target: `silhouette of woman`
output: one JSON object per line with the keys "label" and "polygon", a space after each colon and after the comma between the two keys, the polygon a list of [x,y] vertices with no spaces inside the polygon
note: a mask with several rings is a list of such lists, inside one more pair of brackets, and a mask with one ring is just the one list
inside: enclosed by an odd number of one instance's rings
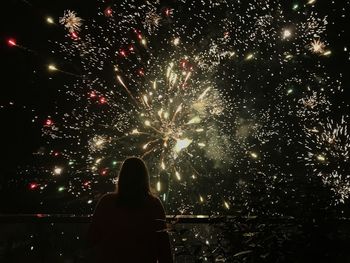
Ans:
{"label": "silhouette of woman", "polygon": [[160,200],[151,193],[150,189],[149,176],[147,168],[144,162],[140,158],[132,157],[126,159],[123,163],[119,174],[116,192],[104,195],[97,204],[93,217],[89,233],[89,238],[94,248],[95,262],[108,263],[116,262],[129,263],[164,263],[173,262],[171,252],[168,233],[166,231],[165,212]]}

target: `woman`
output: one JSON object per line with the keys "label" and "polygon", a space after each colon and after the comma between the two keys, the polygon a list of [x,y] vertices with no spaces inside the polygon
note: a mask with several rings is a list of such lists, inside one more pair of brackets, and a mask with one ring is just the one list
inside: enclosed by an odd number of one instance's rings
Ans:
{"label": "woman", "polygon": [[98,203],[94,213],[89,235],[92,243],[95,249],[96,262],[149,263],[163,263],[173,262],[172,258],[168,233],[166,231],[165,214],[164,209],[159,199],[153,195],[150,190],[149,175],[145,164],[140,158],[132,157],[125,160],[122,165],[119,175],[116,192],[104,195]]}

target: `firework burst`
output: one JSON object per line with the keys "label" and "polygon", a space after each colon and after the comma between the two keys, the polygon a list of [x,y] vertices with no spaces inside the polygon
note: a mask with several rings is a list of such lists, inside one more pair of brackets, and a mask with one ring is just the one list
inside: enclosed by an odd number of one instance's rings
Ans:
{"label": "firework burst", "polygon": [[[231,187],[235,182],[244,193],[250,191],[252,174],[264,181],[268,191],[273,191],[275,181],[288,181],[288,171],[292,156],[286,149],[308,134],[308,147],[301,155],[306,163],[321,166],[311,172],[319,176],[323,166],[330,158],[325,148],[315,146],[330,143],[317,139],[320,133],[311,132],[322,129],[317,125],[323,115],[330,113],[330,78],[319,72],[323,70],[322,65],[306,67],[302,62],[305,57],[305,46],[315,53],[325,55],[325,33],[327,22],[325,17],[320,17],[310,8],[301,13],[297,21],[292,21],[286,13],[283,1],[255,0],[248,3],[233,1],[208,2],[180,1],[174,6],[154,1],[146,1],[142,6],[135,0],[121,0],[100,9],[99,16],[84,23],[84,34],[78,38],[69,37],[56,42],[55,53],[59,53],[70,64],[78,65],[79,74],[69,74],[77,78],[74,84],[67,85],[62,89],[74,104],[65,114],[50,116],[52,123],[44,126],[44,133],[49,136],[48,144],[55,148],[55,141],[68,141],[68,146],[61,150],[61,154],[71,165],[63,166],[62,176],[71,175],[67,189],[75,195],[90,194],[99,190],[95,185],[102,181],[110,183],[124,158],[133,155],[143,157],[150,168],[152,182],[165,201],[184,212],[193,205],[193,194],[203,203],[212,201],[224,203],[224,209],[231,209],[235,194]],[[79,31],[83,21],[75,13],[67,10],[60,22],[71,32]],[[199,182],[213,183],[216,189],[226,188],[224,201],[221,193],[206,191]],[[336,175],[343,181],[345,169],[341,168],[327,172],[327,182]],[[337,133],[339,145],[346,144],[342,131]],[[55,67],[51,74],[68,74],[65,70]],[[312,126],[306,124],[317,123]]]}
{"label": "firework burst", "polygon": [[325,52],[325,48],[326,46],[320,39],[316,39],[312,41],[310,45],[309,50],[313,53],[321,55]]}
{"label": "firework burst", "polygon": [[60,24],[64,25],[68,30],[71,33],[79,32],[82,29],[80,28],[82,25],[83,19],[77,16],[76,12],[70,10],[66,10],[64,13],[63,18],[62,16],[59,20]]}
{"label": "firework burst", "polygon": [[[90,147],[97,156],[92,158],[94,162],[102,156],[106,159],[111,151],[116,159],[122,160],[129,155],[138,155],[147,160],[153,173],[158,174],[164,169],[178,180],[182,179],[180,174],[204,174],[198,170],[206,161],[203,157],[216,163],[222,162],[230,147],[229,137],[225,132],[229,126],[224,126],[220,122],[224,114],[226,119],[230,114],[229,103],[210,81],[206,81],[196,77],[196,73],[182,70],[171,61],[164,70],[157,74],[158,78],[146,77],[147,81],[142,82],[142,86],[136,87],[137,92],[132,93],[121,77],[117,75],[117,80],[125,91],[129,105],[129,111],[120,111],[118,102],[110,102],[116,115],[124,117],[103,127],[108,127],[108,134],[93,136]],[[128,145],[128,149],[124,149],[123,145]],[[109,141],[105,148],[107,139]]]}
{"label": "firework burst", "polygon": [[161,16],[156,13],[156,10],[152,10],[147,13],[146,14],[145,20],[144,22],[144,26],[148,31],[151,34],[159,27],[161,19]]}
{"label": "firework burst", "polygon": [[317,174],[322,179],[323,183],[331,188],[335,193],[339,202],[344,202],[350,195],[350,185],[349,162],[350,140],[350,136],[348,132],[349,125],[344,115],[339,123],[338,123],[331,119],[327,119],[326,123],[319,122],[316,126],[305,128],[307,136],[307,138],[305,146],[308,151],[304,159],[306,162],[307,166],[311,167],[313,172]]}

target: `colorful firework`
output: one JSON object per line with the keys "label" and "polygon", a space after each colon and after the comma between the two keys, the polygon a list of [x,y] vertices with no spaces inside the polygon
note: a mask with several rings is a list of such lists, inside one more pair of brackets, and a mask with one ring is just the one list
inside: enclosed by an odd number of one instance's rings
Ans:
{"label": "colorful firework", "polygon": [[[195,205],[193,197],[202,204],[219,203],[225,209],[232,209],[236,194],[244,196],[252,186],[250,175],[263,178],[267,191],[273,191],[275,183],[290,175],[286,171],[293,160],[293,154],[286,149],[297,142],[304,143],[305,133],[310,140],[312,127],[304,128],[307,123],[316,125],[323,117],[331,112],[332,85],[341,86],[324,73],[325,69],[321,62],[303,64],[308,50],[325,57],[331,55],[326,38],[327,17],[320,17],[313,8],[314,2],[304,6],[303,12],[299,12],[300,6],[287,7],[283,1],[255,0],[248,3],[228,1],[213,2],[179,1],[175,4],[156,1],[146,1],[140,6],[136,0],[122,0],[107,6],[102,1],[96,17],[84,18],[84,33],[77,36],[83,21],[74,11],[66,11],[60,22],[71,34],[54,42],[53,53],[58,54],[56,63],[48,66],[51,75],[65,74],[75,78],[75,83],[67,83],[61,91],[73,105],[62,107],[48,117],[50,122],[45,124],[43,130],[49,141],[50,153],[58,151],[61,159],[47,171],[57,177],[66,177],[68,181],[65,189],[76,196],[89,195],[89,200],[99,190],[97,186],[101,181],[112,182],[121,161],[127,156],[136,155],[143,157],[149,165],[152,176],[152,183],[166,201],[180,211],[189,211]],[[201,182],[223,189],[224,197],[218,192],[206,191]],[[328,159],[321,154],[314,153],[313,160],[322,162]],[[299,14],[295,21],[288,15],[291,11]],[[336,175],[342,174],[340,170],[334,169]],[[321,57],[311,56],[315,61]],[[314,170],[315,177],[320,173]]]}
{"label": "colorful firework", "polygon": [[80,31],[82,29],[80,28],[82,25],[83,19],[77,16],[76,12],[70,10],[66,10],[64,13],[63,18],[62,16],[59,20],[60,24],[64,25],[68,30],[71,33],[75,33]]}
{"label": "colorful firework", "polygon": [[159,26],[161,18],[161,16],[157,14],[155,10],[150,10],[146,15],[144,23],[144,27],[147,29],[150,34],[156,30]]}
{"label": "colorful firework", "polygon": [[326,46],[320,39],[316,39],[311,42],[309,50],[316,54],[323,54],[325,52],[325,48]]}
{"label": "colorful firework", "polygon": [[326,123],[319,122],[318,124],[312,127],[305,128],[307,136],[307,138],[305,146],[308,151],[306,156],[303,157],[306,162],[306,165],[312,169],[312,172],[317,174],[322,180],[325,185],[330,187],[330,188],[337,196],[336,200],[343,203],[349,198],[350,194],[349,154],[350,148],[350,135],[348,132],[349,124],[345,116],[342,116],[341,121],[338,123],[331,119],[328,119]]}

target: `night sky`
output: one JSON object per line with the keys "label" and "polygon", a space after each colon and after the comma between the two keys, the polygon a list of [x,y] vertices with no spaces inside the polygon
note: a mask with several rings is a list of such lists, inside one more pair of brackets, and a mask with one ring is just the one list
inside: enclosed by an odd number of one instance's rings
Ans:
{"label": "night sky", "polygon": [[[139,145],[151,141],[143,138],[126,140],[121,145],[120,138],[133,130],[148,129],[147,121],[137,122],[135,115],[142,112],[136,107],[115,76],[114,67],[138,101],[146,84],[159,77],[164,63],[175,61],[174,71],[191,73],[188,80],[179,73],[188,90],[169,94],[187,110],[169,130],[159,132],[161,144],[144,157],[150,168],[152,184],[158,191],[168,210],[174,213],[258,213],[283,216],[298,213],[331,213],[339,216],[348,213],[350,186],[348,153],[350,142],[344,134],[337,142],[340,146],[335,150],[326,146],[312,146],[315,142],[311,128],[333,119],[349,131],[350,39],[350,1],[342,1],[269,1],[271,10],[264,10],[257,0],[241,4],[222,1],[217,6],[199,1],[143,1],[145,10],[152,10],[161,17],[156,29],[143,24],[147,11],[138,10],[139,14],[122,24],[120,19],[134,13],[133,7],[127,6],[124,1],[102,1],[66,0],[58,1],[10,0],[1,2],[1,20],[0,43],[2,78],[0,105],[2,149],[0,171],[1,212],[72,212],[83,213],[90,212],[100,194],[114,189],[112,183],[121,160],[134,152],[142,157]],[[76,40],[59,21],[66,10],[71,10],[84,19],[81,33]],[[328,20],[325,31],[313,38],[298,27],[311,15]],[[251,40],[245,33],[251,30],[249,23],[265,13],[272,17],[263,21],[271,29]],[[190,107],[209,84],[216,87],[206,105],[210,114]],[[299,102],[311,95],[314,91],[324,99],[327,110],[311,107],[304,112]],[[188,122],[200,116],[201,121],[194,130],[211,128],[201,137],[186,129]],[[325,42],[325,49],[318,54],[311,53],[309,45],[313,39]],[[99,144],[94,134],[103,134],[102,139],[115,148],[91,149],[90,144]],[[165,173],[153,165],[163,158],[167,161]],[[327,180],[332,171],[338,171],[341,183]],[[171,150],[164,149],[165,132],[174,133],[168,136]],[[86,46],[73,46],[89,35]],[[99,27],[111,30],[103,31],[108,40],[103,40]],[[140,97],[144,105],[151,112],[155,103],[150,106]],[[58,71],[47,70],[49,65],[57,65]],[[99,78],[95,88],[89,81]],[[180,40],[178,49],[174,43],[177,36]],[[213,63],[213,57],[221,58],[218,64]],[[55,24],[47,23],[48,16],[54,20]],[[283,11],[283,18],[277,13],[280,7]],[[211,44],[215,41],[219,44],[216,50]],[[9,40],[15,40],[17,46],[10,45]],[[207,27],[201,24],[211,18]],[[237,138],[247,131],[245,139]],[[97,54],[98,47],[107,47]],[[256,8],[248,12],[250,4]],[[345,195],[340,197],[339,191],[345,191]],[[232,4],[236,9],[225,9]],[[281,39],[272,39],[274,33]],[[320,167],[318,162],[328,162]],[[101,165],[97,160],[102,155]],[[99,64],[104,70],[97,70]],[[118,89],[117,94],[109,92]]]}

